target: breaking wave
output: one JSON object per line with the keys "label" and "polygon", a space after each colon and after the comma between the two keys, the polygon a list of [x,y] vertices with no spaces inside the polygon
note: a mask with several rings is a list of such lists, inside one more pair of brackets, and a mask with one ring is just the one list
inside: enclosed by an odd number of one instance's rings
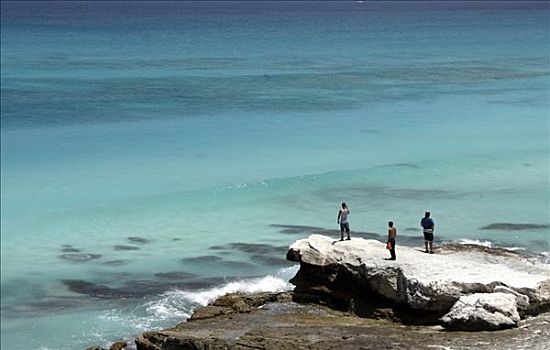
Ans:
{"label": "breaking wave", "polygon": [[499,248],[504,249],[510,251],[521,251],[526,249],[522,247],[514,247],[498,245],[492,242],[484,240],[466,239],[461,239],[453,242],[464,245],[475,245],[484,247],[489,248]]}
{"label": "breaking wave", "polygon": [[248,294],[262,292],[280,292],[292,290],[294,287],[288,281],[297,271],[300,266],[297,265],[279,270],[276,274],[261,277],[229,282],[222,285],[202,290],[174,290],[164,293],[156,300],[151,301],[146,304],[146,311],[152,317],[163,319],[174,319],[172,318],[186,319],[191,315],[194,309],[198,306],[204,306],[221,296],[230,293],[241,293]]}
{"label": "breaking wave", "polygon": [[215,287],[199,290],[182,290],[176,289],[162,294],[142,304],[135,306],[130,310],[126,309],[115,309],[109,310],[100,316],[102,323],[110,323],[126,330],[128,334],[133,334],[129,339],[129,349],[135,349],[132,337],[146,330],[160,329],[172,326],[189,318],[197,307],[206,305],[219,297],[228,293],[241,293],[248,294],[262,292],[282,292],[291,290],[295,287],[288,282],[298,271],[299,265],[289,267],[278,270],[275,274],[254,278],[245,278],[241,280],[229,282]]}
{"label": "breaking wave", "polygon": [[495,246],[492,242],[486,241],[477,240],[467,239],[461,239],[455,242],[459,244],[470,245],[477,245],[489,248],[493,248]]}

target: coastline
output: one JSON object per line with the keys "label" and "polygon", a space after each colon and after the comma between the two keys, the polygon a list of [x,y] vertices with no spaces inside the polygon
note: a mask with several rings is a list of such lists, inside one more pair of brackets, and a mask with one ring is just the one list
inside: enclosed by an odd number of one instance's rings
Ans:
{"label": "coastline", "polygon": [[[493,332],[448,332],[437,326],[405,325],[387,318],[382,314],[374,318],[362,318],[345,311],[339,311],[319,304],[301,304],[289,302],[272,302],[246,313],[234,313],[184,322],[172,328],[157,332],[147,332],[138,338],[138,350],[179,349],[247,349],[253,348],[270,350],[283,349],[399,349],[426,349],[430,348],[451,349],[470,349],[474,347],[486,350],[498,348],[507,349],[529,348],[535,350],[544,350],[546,345],[544,337],[550,335],[550,314],[547,313],[525,319],[516,328]],[[157,346],[161,343],[167,344],[166,348]],[[242,298],[253,298],[256,296],[242,296]]]}
{"label": "coastline", "polygon": [[[2,310],[1,347],[6,349],[75,350],[152,330],[169,329],[227,292],[251,293],[291,289],[288,283],[298,266],[285,270],[288,244],[315,233],[336,237],[336,208],[343,200],[350,205],[352,237],[382,240],[389,219],[399,229],[398,256],[406,246],[422,247],[418,222],[425,209],[433,212],[438,240],[478,240],[488,246],[505,246],[531,258],[531,251],[546,264],[550,263],[549,189],[548,66],[549,2],[369,2],[359,6],[355,1],[239,2],[133,2],[40,2],[2,1],[1,218]],[[519,312],[504,318],[511,324],[521,324]]]}
{"label": "coastline", "polygon": [[[318,349],[355,349],[360,347],[367,349],[392,348],[423,349],[432,347],[437,348],[468,349],[474,347],[481,349],[515,349],[522,346],[532,349],[543,349],[545,344],[541,339],[550,334],[550,297],[547,290],[543,301],[535,308],[525,309],[516,325],[502,330],[469,332],[445,330],[438,322],[415,319],[419,315],[395,312],[404,305],[389,304],[387,300],[375,300],[365,307],[357,299],[356,304],[338,305],[325,298],[304,299],[304,289],[297,280],[300,270],[291,281],[299,286],[292,292],[281,292],[244,294],[240,293],[221,296],[206,306],[197,308],[189,319],[171,328],[158,331],[148,331],[137,337],[135,345],[131,339],[126,349],[151,350],[173,349],[218,348],[244,349],[251,347],[265,349],[305,348]],[[511,266],[525,264],[538,271],[538,280],[546,276],[545,289],[550,287],[550,265],[544,262],[539,255],[530,255],[525,252],[474,244],[447,243],[439,247],[436,257],[447,256],[463,258],[463,263],[471,261],[472,257],[481,257],[490,264],[499,265],[503,260],[509,260]],[[518,281],[517,277],[525,272],[522,266],[516,270],[518,276],[505,276],[497,273],[493,276],[478,276],[473,278],[487,281],[485,285],[502,290],[504,286],[525,292],[537,285],[536,279]],[[485,288],[468,282],[468,294]],[[287,257],[293,260],[292,253],[296,248],[296,243],[290,247]],[[452,283],[466,282],[465,276],[458,276]],[[325,276],[331,276],[332,269],[324,267]],[[419,311],[429,313],[431,308],[424,305]],[[334,287],[325,284],[323,292]],[[499,281],[508,278],[508,284]],[[362,286],[354,285],[347,288],[357,288]],[[340,293],[333,289],[333,296]],[[412,248],[401,248],[414,252]]]}

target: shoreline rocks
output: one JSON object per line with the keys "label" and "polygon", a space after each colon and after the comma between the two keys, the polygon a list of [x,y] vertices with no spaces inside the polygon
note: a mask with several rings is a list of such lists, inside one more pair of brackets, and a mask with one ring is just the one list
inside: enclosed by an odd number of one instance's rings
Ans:
{"label": "shoreline rocks", "polygon": [[289,302],[291,299],[291,294],[282,292],[284,293],[259,293],[251,295],[233,294],[227,294],[217,299],[212,303],[204,307],[196,309],[188,320],[189,321],[194,321],[203,319],[207,319],[219,316],[225,316],[236,313],[249,313],[254,311],[258,308],[270,302]]}
{"label": "shoreline rocks", "polygon": [[[129,344],[125,341],[115,341],[109,348],[109,350],[125,350],[128,345]],[[87,350],[106,350],[99,346],[94,346],[86,349]]]}
{"label": "shoreline rocks", "polygon": [[[409,247],[397,247],[397,261],[383,260],[389,255],[382,242],[357,238],[342,243],[318,234],[291,244],[287,253],[288,260],[300,263],[300,269],[290,281],[296,286],[293,292],[277,293],[260,293],[251,295],[229,294],[219,298],[207,306],[196,309],[189,319],[169,329],[145,332],[135,340],[136,350],[237,349],[291,350],[302,349],[410,349],[443,348],[488,350],[526,348],[539,350],[546,349],[550,331],[550,287],[550,266],[543,262],[511,251],[461,248],[441,246],[433,256]],[[483,330],[498,331],[498,337],[492,333]]]}
{"label": "shoreline rocks", "polygon": [[[230,294],[222,297],[205,307],[197,309],[189,320],[169,329],[146,332],[136,339],[137,350],[190,350],[205,349],[214,350],[231,349],[296,350],[300,349],[321,350],[357,350],[401,349],[418,350],[432,348],[443,348],[459,350],[473,349],[484,350],[528,348],[534,350],[546,349],[547,344],[546,340],[550,335],[550,314],[546,313],[519,321],[520,327],[498,331],[498,337],[492,332],[469,332],[457,331],[449,332],[438,326],[405,326],[382,317],[377,319],[359,317],[349,312],[342,312],[319,304],[299,304],[290,301],[293,293],[262,293],[253,295]],[[213,307],[224,308],[225,312],[211,312]],[[511,294],[499,293],[509,298]]]}
{"label": "shoreline rocks", "polygon": [[[290,293],[283,292],[279,293],[259,293],[250,295],[236,294],[228,294],[223,296],[206,306],[196,309],[189,319],[173,328],[160,331],[145,332],[135,340],[137,350],[187,349],[220,349],[235,348],[237,344],[234,338],[242,335],[242,331],[230,325],[239,316],[243,314],[252,314],[260,310],[268,303],[289,303],[292,298]],[[214,327],[210,323],[205,327],[201,326],[211,322],[215,320],[220,323]],[[253,321],[251,325],[260,325]],[[198,324],[198,328],[193,327]],[[221,332],[217,329],[221,327]]]}
{"label": "shoreline rocks", "polygon": [[[394,318],[406,323],[429,324],[439,324],[453,328],[451,318],[460,313],[448,313],[462,297],[474,294],[499,294],[500,299],[513,300],[515,313],[522,316],[539,314],[550,309],[550,266],[542,263],[537,264],[527,258],[512,252],[506,253],[499,251],[494,255],[485,251],[474,250],[457,252],[453,249],[441,248],[438,254],[431,255],[409,247],[398,247],[398,261],[384,261],[388,254],[381,242],[359,238],[341,242],[322,235],[312,235],[308,238],[300,240],[291,245],[287,254],[287,259],[300,263],[300,270],[290,282],[296,286],[293,296],[295,301],[319,303],[342,310],[353,308],[356,314],[368,317],[372,315],[374,310],[381,308],[390,308]],[[490,330],[509,327],[512,319],[513,325],[517,324],[518,316],[501,323],[501,327],[494,328],[495,323],[482,327],[482,322],[476,322],[477,326],[472,326],[472,330]],[[446,315],[445,322],[440,319]],[[477,308],[479,312],[485,309]]]}
{"label": "shoreline rocks", "polygon": [[451,309],[441,320],[444,327],[450,330],[481,331],[484,330],[496,330],[514,327],[520,319],[517,309],[516,296],[509,293],[500,293],[477,293],[460,297],[458,301],[453,305]]}

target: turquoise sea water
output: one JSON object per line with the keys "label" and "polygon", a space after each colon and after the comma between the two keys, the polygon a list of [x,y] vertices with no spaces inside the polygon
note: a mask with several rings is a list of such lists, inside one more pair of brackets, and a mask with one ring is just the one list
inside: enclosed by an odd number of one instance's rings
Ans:
{"label": "turquoise sea water", "polygon": [[[417,223],[425,210],[432,210],[439,241],[468,240],[527,249],[536,254],[549,254],[550,10],[547,2],[257,2],[1,2],[1,111],[2,349],[75,349],[133,336],[144,330],[172,325],[186,318],[195,306],[227,291],[282,290],[297,268],[283,261],[287,245],[316,231],[335,235],[338,204],[345,200],[351,208],[352,235],[379,239],[390,219],[397,224],[401,244],[422,244]],[[533,224],[544,227],[524,229],[481,229],[494,223]]]}

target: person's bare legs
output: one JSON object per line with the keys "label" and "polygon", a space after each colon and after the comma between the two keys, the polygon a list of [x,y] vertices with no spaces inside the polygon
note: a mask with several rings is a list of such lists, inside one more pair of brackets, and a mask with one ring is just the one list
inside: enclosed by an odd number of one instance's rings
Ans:
{"label": "person's bare legs", "polygon": [[432,254],[433,254],[433,241],[429,241],[429,253]]}
{"label": "person's bare legs", "polygon": [[429,252],[428,247],[428,242],[429,241],[425,240],[425,252],[428,253]]}

